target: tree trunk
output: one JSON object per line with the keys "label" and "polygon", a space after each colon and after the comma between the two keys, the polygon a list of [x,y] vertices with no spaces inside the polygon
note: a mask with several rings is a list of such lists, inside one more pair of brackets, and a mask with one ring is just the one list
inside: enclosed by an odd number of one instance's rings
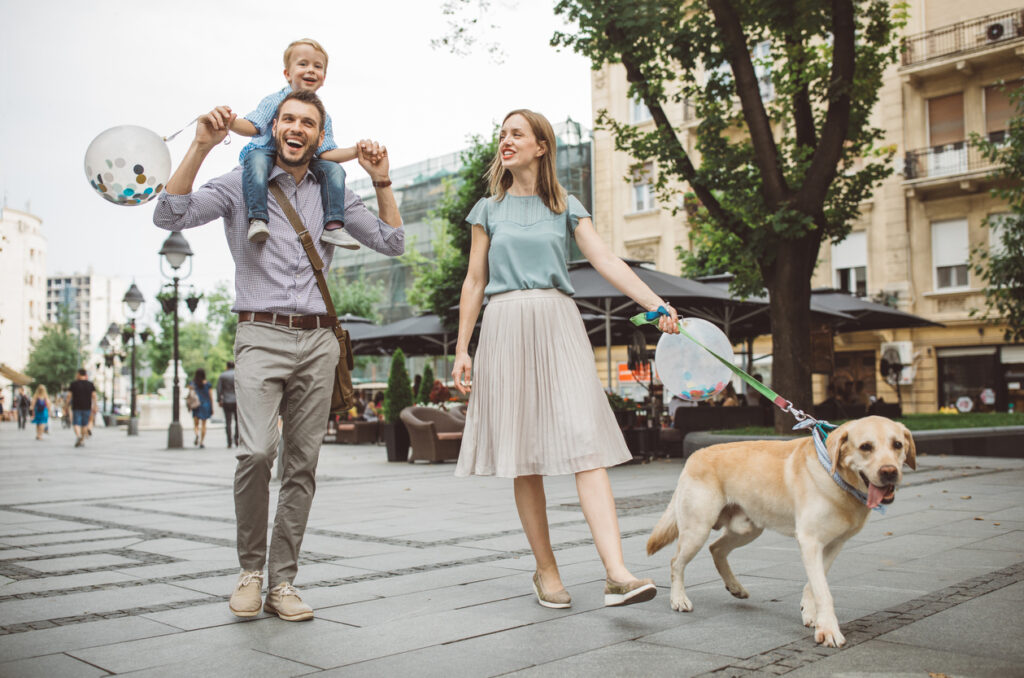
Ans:
{"label": "tree trunk", "polygon": [[[773,349],[772,389],[799,409],[807,411],[812,407],[810,313],[811,278],[819,246],[819,233],[812,232],[806,236],[779,248],[775,261],[763,270],[766,286],[769,291]],[[775,410],[775,429],[777,433],[786,433],[795,423],[791,415]]]}

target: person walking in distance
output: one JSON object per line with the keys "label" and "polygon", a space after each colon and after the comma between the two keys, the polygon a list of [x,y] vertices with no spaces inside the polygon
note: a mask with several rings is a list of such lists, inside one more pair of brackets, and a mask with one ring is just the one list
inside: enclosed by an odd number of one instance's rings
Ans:
{"label": "person walking in distance", "polygon": [[[234,485],[238,554],[241,571],[228,605],[235,616],[254,617],[262,609],[290,622],[311,619],[314,613],[293,585],[298,568],[299,553],[315,489],[315,474],[341,350],[309,259],[282,206],[291,203],[326,269],[330,267],[335,247],[322,241],[323,206],[316,176],[309,165],[324,136],[325,108],[313,92],[296,89],[282,100],[274,117],[275,162],[270,174],[269,223],[270,238],[259,246],[249,243],[241,168],[215,178],[193,192],[193,183],[206,156],[224,139],[236,115],[223,105],[198,117],[195,138],[160,197],[154,213],[154,224],[176,232],[221,218],[235,267],[235,310],[239,315],[235,352],[239,439]],[[368,173],[375,189],[379,216],[374,215],[352,190],[345,190],[345,228],[361,244],[391,257],[404,252],[404,231],[389,176],[387,149],[367,139],[358,143],[359,164]],[[268,556],[267,535],[271,470],[278,448],[277,414],[282,404],[286,404],[282,479]],[[262,602],[263,567],[266,563],[269,592]]]}
{"label": "person walking in distance", "polygon": [[33,412],[34,414],[32,421],[36,426],[36,440],[43,440],[43,435],[48,426],[49,414],[52,409],[52,405],[45,386],[40,384],[35,391],[32,401]]}
{"label": "person walking in distance", "polygon": [[85,369],[79,369],[76,378],[69,387],[69,406],[72,413],[72,425],[76,438],[75,447],[83,446],[92,413],[97,407],[97,397],[95,385],[89,380]]}
{"label": "person walking in distance", "polygon": [[227,448],[231,448],[239,444],[237,421],[237,403],[235,389],[235,362],[227,361],[225,370],[219,375],[216,387],[218,403],[224,415],[227,440]]}
{"label": "person walking in distance", "polygon": [[28,420],[28,416],[31,408],[31,401],[25,391],[24,386],[20,386],[17,394],[15,398],[14,406],[17,412],[17,417],[18,429],[25,429]]}

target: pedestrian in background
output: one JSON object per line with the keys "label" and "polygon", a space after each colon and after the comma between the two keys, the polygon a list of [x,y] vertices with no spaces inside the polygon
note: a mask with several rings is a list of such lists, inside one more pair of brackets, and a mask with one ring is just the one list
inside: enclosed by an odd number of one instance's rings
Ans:
{"label": "pedestrian in background", "polygon": [[194,444],[201,448],[205,448],[204,442],[207,429],[207,422],[212,415],[213,409],[210,385],[206,378],[205,369],[199,368],[195,371],[193,379],[189,386],[199,402],[192,410],[194,425],[195,439]]}
{"label": "pedestrian in background", "polygon": [[46,387],[40,383],[33,396],[33,410],[34,414],[32,422],[36,425],[36,440],[43,440],[43,432],[48,428],[49,413],[53,407],[49,399]]}
{"label": "pedestrian in background", "polygon": [[85,369],[78,369],[76,380],[69,386],[69,397],[67,406],[71,411],[73,429],[76,436],[75,447],[80,447],[84,444],[84,440],[88,433],[89,422],[93,412],[97,409],[97,397],[95,385],[87,378],[87,373]]}
{"label": "pedestrian in background", "polygon": [[17,394],[14,398],[14,407],[17,411],[17,428],[25,428],[26,421],[29,421],[29,412],[32,408],[32,401],[25,392],[25,386],[17,386]]}
{"label": "pedestrian in background", "polygon": [[[235,365],[233,361],[226,361],[226,370],[219,375],[216,389],[218,402],[224,415],[227,440],[227,448],[239,445],[239,437],[237,422],[237,403],[235,389]],[[232,434],[234,422],[234,434]]]}
{"label": "pedestrian in background", "polygon": [[653,581],[632,576],[624,562],[614,499],[606,468],[632,459],[594,369],[592,350],[576,306],[566,264],[571,238],[603,277],[646,310],[667,309],[659,324],[662,331],[678,332],[676,313],[612,253],[595,229],[588,212],[556,180],[556,138],[547,118],[529,110],[516,110],[505,116],[499,136],[498,150],[489,171],[491,197],[479,200],[466,219],[473,233],[468,269],[461,293],[459,333],[452,379],[461,393],[468,393],[473,362],[467,350],[485,294],[489,298],[480,333],[471,395],[456,475],[491,475],[513,478],[514,496],[523,528],[536,560],[533,589],[541,606],[567,609],[572,599],[563,586],[550,541],[543,476],[574,474],[580,503],[606,572],[605,606],[615,606],[647,601],[657,594]]}

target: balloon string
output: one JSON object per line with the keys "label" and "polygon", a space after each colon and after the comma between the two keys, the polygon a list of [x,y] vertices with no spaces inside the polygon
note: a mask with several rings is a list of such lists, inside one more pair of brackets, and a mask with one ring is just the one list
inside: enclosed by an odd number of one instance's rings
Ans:
{"label": "balloon string", "polygon": [[[168,136],[163,136],[163,141],[168,142],[172,140],[191,125],[198,121],[198,116],[188,123],[182,128]],[[230,145],[230,134],[228,134],[222,143],[225,145]]]}

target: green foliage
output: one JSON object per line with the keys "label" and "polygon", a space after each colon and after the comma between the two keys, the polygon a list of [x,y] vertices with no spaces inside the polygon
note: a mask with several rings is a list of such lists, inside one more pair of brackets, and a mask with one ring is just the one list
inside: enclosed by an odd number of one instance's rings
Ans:
{"label": "green foliage", "polygon": [[985,281],[985,310],[972,309],[972,315],[980,315],[993,324],[1005,324],[1004,340],[1008,342],[1024,342],[1024,86],[1008,94],[1016,109],[1016,114],[1010,121],[1008,133],[1003,143],[996,144],[977,134],[972,134],[972,143],[978,147],[986,159],[1001,166],[994,176],[1002,180],[1001,185],[990,192],[994,196],[1008,202],[1009,213],[999,218],[989,217],[983,222],[987,228],[998,228],[999,246],[991,249],[986,245],[973,248],[971,254],[971,267],[973,272]]}
{"label": "green foliage", "polygon": [[430,396],[435,378],[431,364],[428,362],[424,370],[420,384],[419,392],[414,394],[416,403],[426,403],[430,402]]}
{"label": "green foliage", "polygon": [[472,207],[482,198],[488,195],[486,171],[497,151],[497,127],[489,138],[474,135],[470,140],[470,147],[461,154],[462,167],[453,179],[446,181],[443,197],[430,213],[428,219],[433,231],[432,244],[435,255],[429,260],[416,250],[414,241],[407,249],[401,260],[411,266],[413,281],[406,295],[411,304],[422,309],[427,309],[439,316],[447,327],[454,329],[458,324],[458,306],[463,282],[466,276],[471,240],[471,230],[465,223],[465,219]]}
{"label": "green foliage", "polygon": [[405,353],[399,348],[393,355],[388,381],[388,385],[383,406],[383,412],[385,421],[394,423],[398,421],[401,410],[413,404],[413,395],[406,364]]}
{"label": "green foliage", "polygon": [[221,360],[218,370],[222,370],[224,361],[233,360],[235,335],[237,331],[238,317],[231,309],[234,302],[234,296],[227,281],[219,281],[213,291],[204,294],[207,304],[208,318],[211,328],[218,328],[214,348],[216,355],[211,357],[211,362]]}
{"label": "green foliage", "polygon": [[[554,10],[579,28],[573,33],[556,33],[551,42],[588,57],[596,70],[608,63],[622,63],[629,82],[629,95],[639,97],[651,112],[654,128],[617,121],[604,109],[597,114],[598,125],[612,132],[616,148],[633,156],[632,174],[651,161],[656,169],[651,181],[660,202],[681,211],[677,193],[682,185],[693,192],[689,225],[698,254],[682,256],[687,271],[736,273],[733,291],[742,295],[767,288],[770,294],[776,384],[795,402],[810,405],[810,372],[805,359],[810,350],[810,281],[822,242],[843,240],[859,213],[859,205],[892,170],[893,147],[878,147],[883,133],[869,123],[886,68],[896,60],[907,5],[879,0],[819,2],[815,0],[763,0],[754,4],[729,0],[636,0],[627,4],[613,0],[559,0]],[[694,121],[696,162],[665,112],[669,108],[687,111]]]}
{"label": "green foliage", "polygon": [[383,282],[369,283],[361,272],[359,278],[347,279],[341,268],[334,268],[327,277],[328,287],[338,315],[350,314],[368,319],[379,324],[381,317],[375,310],[376,306],[379,304],[384,292]]}
{"label": "green foliage", "polygon": [[34,384],[43,384],[52,396],[57,394],[74,379],[77,371],[82,365],[85,357],[79,343],[79,339],[71,330],[70,312],[63,303],[59,309],[57,323],[45,325],[40,336],[32,341],[28,363],[25,370],[26,374],[34,379]]}

